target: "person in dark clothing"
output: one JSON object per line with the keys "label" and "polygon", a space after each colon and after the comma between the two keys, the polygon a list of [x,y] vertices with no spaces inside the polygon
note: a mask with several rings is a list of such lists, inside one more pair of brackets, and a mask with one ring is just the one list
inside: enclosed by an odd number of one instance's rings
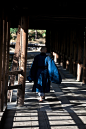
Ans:
{"label": "person in dark clothing", "polygon": [[41,53],[36,56],[35,57],[31,67],[29,76],[27,78],[29,81],[30,82],[34,81],[34,84],[32,90],[34,92],[38,92],[39,97],[40,95],[40,100],[38,101],[43,101],[44,98],[45,100],[45,93],[51,92],[50,91],[50,82],[59,83],[59,84],[61,83],[61,79],[59,77],[59,73],[57,68],[54,62],[51,57],[50,57],[46,55],[47,49],[45,46],[41,48]]}

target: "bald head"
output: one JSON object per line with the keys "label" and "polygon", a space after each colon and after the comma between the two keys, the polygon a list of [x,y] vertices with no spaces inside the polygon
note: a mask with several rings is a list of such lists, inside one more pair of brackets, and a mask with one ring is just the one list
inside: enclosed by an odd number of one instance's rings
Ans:
{"label": "bald head", "polygon": [[44,46],[41,48],[41,52],[46,53],[47,51],[47,50],[46,46]]}

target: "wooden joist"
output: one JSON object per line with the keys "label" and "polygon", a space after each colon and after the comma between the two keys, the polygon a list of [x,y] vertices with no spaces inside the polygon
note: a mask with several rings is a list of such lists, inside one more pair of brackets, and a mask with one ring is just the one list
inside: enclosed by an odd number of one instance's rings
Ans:
{"label": "wooden joist", "polygon": [[22,84],[19,85],[9,86],[8,85],[8,90],[17,89],[21,89],[22,88]]}
{"label": "wooden joist", "polygon": [[9,47],[15,48],[15,45],[9,45]]}
{"label": "wooden joist", "polygon": [[23,70],[18,70],[14,71],[9,71],[9,75],[14,75],[23,74]]}

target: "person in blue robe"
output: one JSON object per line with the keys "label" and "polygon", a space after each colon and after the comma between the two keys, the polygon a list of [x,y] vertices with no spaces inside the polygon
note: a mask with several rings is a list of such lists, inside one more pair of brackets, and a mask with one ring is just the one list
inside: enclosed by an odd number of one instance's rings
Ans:
{"label": "person in blue robe", "polygon": [[45,93],[51,92],[50,91],[50,82],[57,83],[55,84],[60,84],[62,80],[57,67],[55,64],[54,60],[49,56],[46,55],[47,49],[45,46],[41,48],[41,53],[35,56],[34,59],[33,63],[32,63],[29,75],[27,78],[29,81],[30,82],[34,81],[34,86],[33,84],[32,92],[38,92],[39,96],[40,96],[40,100],[38,101],[42,101],[45,97]]}

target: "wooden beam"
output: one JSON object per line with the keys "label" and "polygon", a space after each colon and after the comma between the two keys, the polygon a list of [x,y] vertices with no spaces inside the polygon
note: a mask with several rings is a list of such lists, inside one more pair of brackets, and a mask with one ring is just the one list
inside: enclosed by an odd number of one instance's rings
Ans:
{"label": "wooden beam", "polygon": [[9,75],[14,75],[23,74],[23,70],[17,70],[13,71],[9,71]]}
{"label": "wooden beam", "polygon": [[8,90],[17,89],[21,89],[22,88],[22,84],[19,85],[9,86],[8,85]]}

